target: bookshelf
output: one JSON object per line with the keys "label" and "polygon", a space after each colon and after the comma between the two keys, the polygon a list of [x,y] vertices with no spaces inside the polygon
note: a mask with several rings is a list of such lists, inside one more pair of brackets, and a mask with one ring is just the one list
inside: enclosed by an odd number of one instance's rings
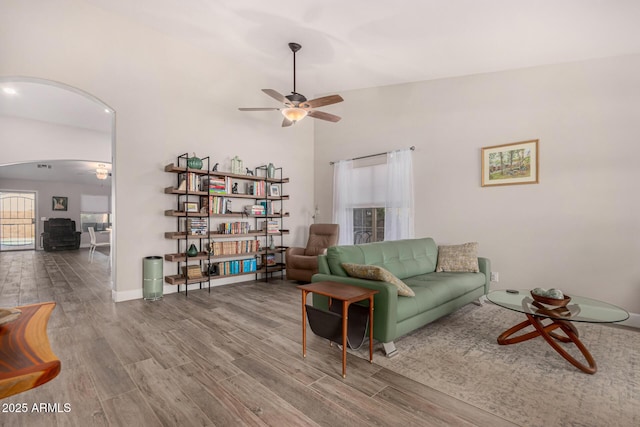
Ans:
{"label": "bookshelf", "polygon": [[[284,254],[287,248],[284,244],[284,237],[290,233],[284,226],[284,220],[290,216],[285,210],[285,203],[290,197],[284,193],[284,186],[290,179],[282,177],[282,168],[275,169],[277,176],[267,177],[267,166],[259,166],[253,170],[253,175],[247,175],[209,170],[209,158],[203,158],[203,169],[192,169],[187,167],[188,154],[178,156],[177,162],[165,165],[165,171],[176,175],[176,186],[164,188],[164,193],[177,198],[177,208],[164,211],[165,216],[176,218],[177,224],[175,230],[165,232],[165,238],[176,241],[177,251],[164,256],[165,261],[176,263],[176,274],[165,276],[165,283],[178,286],[179,293],[183,285],[187,295],[189,285],[206,283],[209,288],[212,280],[245,275],[255,275],[257,281],[262,276],[266,282],[275,274],[284,274]],[[198,274],[192,266],[200,266],[201,277],[185,276],[187,270]],[[206,230],[197,227],[199,234],[194,234],[189,224],[206,224]],[[186,252],[192,243],[199,249],[194,256],[188,256]]]}

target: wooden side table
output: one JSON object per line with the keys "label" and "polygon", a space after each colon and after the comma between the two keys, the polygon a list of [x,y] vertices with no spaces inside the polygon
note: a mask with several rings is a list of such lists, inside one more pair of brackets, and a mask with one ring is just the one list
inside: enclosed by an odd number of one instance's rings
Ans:
{"label": "wooden side table", "polygon": [[373,322],[374,296],[378,291],[351,285],[328,281],[324,281],[303,285],[296,286],[302,291],[302,345],[303,357],[306,357],[306,302],[308,293],[312,293],[329,297],[331,305],[332,300],[337,300],[342,301],[342,377],[346,378],[347,331],[348,321],[348,309],[350,304],[367,299],[369,300],[369,360],[371,364],[373,360]]}
{"label": "wooden side table", "polygon": [[22,311],[19,318],[12,322],[0,326],[0,399],[37,387],[51,380],[57,376],[61,368],[61,364],[57,357],[51,350],[46,331],[48,320],[55,306],[55,302],[49,302],[16,307]]}

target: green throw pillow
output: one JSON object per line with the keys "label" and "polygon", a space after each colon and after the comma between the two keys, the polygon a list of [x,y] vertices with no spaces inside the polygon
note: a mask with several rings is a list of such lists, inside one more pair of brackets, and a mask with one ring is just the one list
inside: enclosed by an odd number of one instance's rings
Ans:
{"label": "green throw pillow", "polygon": [[438,246],[438,258],[436,272],[479,272],[478,255],[478,242],[472,242],[459,245],[443,246]]}
{"label": "green throw pillow", "polygon": [[373,265],[364,265],[348,263],[341,263],[342,266],[349,276],[353,277],[386,282],[393,284],[398,288],[398,295],[403,296],[412,297],[416,296],[413,290],[389,271],[381,267]]}

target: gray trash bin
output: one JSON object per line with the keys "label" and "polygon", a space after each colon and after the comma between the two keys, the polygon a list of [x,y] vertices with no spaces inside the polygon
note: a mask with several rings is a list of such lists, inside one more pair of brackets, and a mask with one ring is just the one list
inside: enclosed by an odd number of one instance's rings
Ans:
{"label": "gray trash bin", "polygon": [[159,256],[150,256],[143,259],[143,299],[154,301],[163,298],[163,259]]}

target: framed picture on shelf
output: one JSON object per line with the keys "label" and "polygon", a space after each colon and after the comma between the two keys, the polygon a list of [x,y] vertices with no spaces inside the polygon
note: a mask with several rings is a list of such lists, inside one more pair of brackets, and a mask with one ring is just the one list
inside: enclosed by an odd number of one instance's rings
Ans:
{"label": "framed picture on shelf", "polygon": [[184,202],[183,205],[183,211],[186,212],[199,212],[198,203],[192,202]]}
{"label": "framed picture on shelf", "polygon": [[280,197],[280,190],[278,185],[274,184],[273,184],[269,186],[269,196],[276,197]]}
{"label": "framed picture on shelf", "polygon": [[275,254],[267,254],[262,256],[262,264],[265,266],[275,266],[276,264]]}
{"label": "framed picture on shelf", "polygon": [[538,176],[539,166],[538,144],[539,140],[525,141],[482,148],[482,177],[481,184],[483,187],[488,186],[492,186],[522,184],[535,184],[539,182]]}
{"label": "framed picture on shelf", "polygon": [[54,196],[52,198],[52,210],[55,211],[67,211],[68,209],[68,197]]}

